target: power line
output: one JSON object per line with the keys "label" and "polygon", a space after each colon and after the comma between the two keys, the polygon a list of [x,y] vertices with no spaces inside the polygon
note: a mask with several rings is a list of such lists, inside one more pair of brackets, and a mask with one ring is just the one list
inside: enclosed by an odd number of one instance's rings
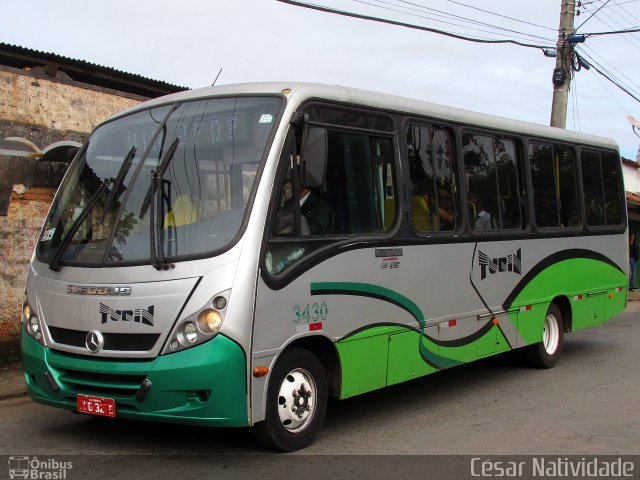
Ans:
{"label": "power line", "polygon": [[583,34],[583,35],[588,37],[595,36],[599,36],[617,34],[631,33],[635,33],[640,32],[640,28],[633,28],[631,29],[620,30],[614,31],[603,32],[587,33]]}
{"label": "power line", "polygon": [[[419,8],[407,7],[383,0],[371,0],[379,3],[409,10],[409,11],[418,12],[428,11],[432,15],[436,17],[443,17],[448,19],[488,27],[497,30],[509,32],[521,36],[534,38],[552,42],[553,40],[535,35],[517,31],[483,22],[452,14],[411,2],[400,0],[403,3],[414,6]],[[351,0],[355,2],[404,14],[426,19],[475,31],[508,37],[506,34],[471,27],[458,23],[436,19],[432,17],[428,16],[409,13],[403,10],[398,10],[394,8],[384,7],[361,0]]]}
{"label": "power line", "polygon": [[[638,24],[626,28],[611,15],[608,13],[615,15],[627,23],[630,15],[631,16],[640,23],[640,19],[636,17],[630,12],[620,4],[612,4],[607,7],[610,8],[609,13],[602,11],[602,15],[603,15],[614,23],[614,24],[622,29],[624,29],[618,33],[634,33],[635,29],[639,28]],[[598,18],[601,22],[611,28],[610,25],[601,18]],[[618,11],[622,10],[626,13],[624,15]],[[615,7],[619,7],[619,9],[613,8]],[[597,0],[602,1],[604,0]]]}
{"label": "power line", "polygon": [[[603,12],[604,16],[609,19],[617,26],[623,29],[631,30],[640,28],[640,24],[636,24],[629,27],[625,27],[622,23],[618,21],[614,18],[609,13],[613,14],[620,18],[624,22],[629,23],[629,18],[618,11],[618,8],[609,12]],[[636,33],[632,33],[631,37],[637,42],[633,45],[637,45],[638,41],[640,41],[640,37]],[[622,38],[626,41],[631,43],[629,38],[630,37],[626,36]],[[636,19],[639,23],[640,20]]]}
{"label": "power line", "polygon": [[576,128],[576,121],[578,126],[578,131],[581,131],[581,127],[579,113],[578,99],[577,90],[577,79],[574,78],[572,91],[573,99],[573,104],[572,109],[574,121],[574,131]]}
{"label": "power line", "polygon": [[592,18],[603,8],[612,0],[607,0],[603,5],[598,8],[595,12],[580,25],[576,28],[575,27],[575,31],[579,30],[580,28]]}
{"label": "power line", "polygon": [[[626,42],[630,44],[635,48],[639,50],[640,50],[640,47],[636,44],[635,43],[630,41],[627,37],[622,37]],[[603,19],[599,17],[599,21],[609,28],[614,28],[607,22]],[[604,13],[605,16],[618,26],[621,26],[615,19],[611,18],[608,14]]]}
{"label": "power line", "polygon": [[470,37],[442,30],[392,20],[335,9],[328,7],[300,2],[293,0],[275,0],[279,2],[291,5],[334,14],[398,26],[434,33],[458,39],[476,43],[495,44],[512,44],[529,48],[533,48],[543,50],[556,49],[554,47],[524,43],[513,39],[503,40],[482,39],[478,38]]}
{"label": "power line", "polygon": [[607,93],[611,96],[614,101],[615,101],[625,114],[629,115],[629,113],[627,110],[613,94],[602,80],[597,76],[595,76],[596,79]]}
{"label": "power line", "polygon": [[[636,28],[640,23],[640,19],[634,15],[627,9],[620,5],[617,9],[610,11],[615,14],[623,20],[628,22],[630,16],[637,21]],[[637,46],[640,41],[640,37],[634,33],[632,36],[635,40],[634,46]],[[629,41],[629,37],[624,37],[625,40]],[[623,13],[619,13],[621,9]],[[620,25],[617,23],[616,21],[616,25]]]}
{"label": "power line", "polygon": [[465,4],[461,2],[453,0],[445,0],[451,3],[457,4],[469,8],[493,15],[508,19],[518,22],[534,26],[553,31],[554,31],[555,33],[556,29],[549,27],[522,20],[504,15],[486,10],[473,6]]}
{"label": "power line", "polygon": [[618,82],[605,73],[599,68],[598,68],[597,64],[589,64],[590,68],[593,68],[597,72],[616,86],[621,90],[640,103],[640,96],[636,96],[630,91]]}
{"label": "power line", "polygon": [[[484,26],[498,30],[506,31],[512,33],[524,36],[540,39],[547,41],[554,41],[547,38],[532,34],[530,34],[487,23],[461,16],[428,7],[415,3],[405,0],[398,0],[399,2],[410,5],[418,7],[421,9],[440,13],[447,17],[451,17],[475,24]],[[388,2],[383,2],[383,0],[374,0],[385,3],[390,3]]]}
{"label": "power line", "polygon": [[589,55],[582,49],[586,49],[590,51],[592,55],[594,55],[597,57],[612,70],[618,75],[624,78],[627,82],[631,83],[634,87],[634,91],[640,92],[640,86],[634,80],[629,77],[623,72],[619,70],[606,59],[602,56],[595,50],[589,46],[584,44],[579,47],[582,55],[592,62],[597,64],[597,62]]}
{"label": "power line", "polygon": [[637,17],[624,7],[620,4],[616,4],[615,6],[619,6],[621,10],[622,10],[629,16],[640,22],[640,18]]}
{"label": "power line", "polygon": [[635,83],[631,80],[633,87],[621,80],[619,76],[595,60],[591,57],[584,53],[583,52],[584,57],[589,61],[587,62],[579,55],[578,55],[582,60],[582,65],[588,67],[594,66],[600,69],[600,71],[606,75],[608,79],[615,82],[622,87],[634,95],[640,97],[640,91]]}
{"label": "power line", "polygon": [[[618,6],[620,6],[631,3],[634,3],[640,0],[627,0],[623,2],[613,3],[610,5],[602,6],[603,9],[609,9]],[[593,1],[585,2],[581,2],[581,7],[585,7],[588,5],[595,4],[593,3],[605,1],[603,0],[591,0]]]}
{"label": "power line", "polygon": [[[442,20],[424,15],[420,15],[413,13],[409,13],[404,10],[398,10],[395,8],[385,7],[362,0],[352,0],[352,1],[373,7],[391,11],[429,20],[467,29],[488,34],[506,36],[505,34],[468,26],[451,21]],[[451,19],[456,17],[461,19],[461,21],[468,23],[486,26],[496,29],[500,29],[500,27],[484,23],[450,14],[430,13],[430,15]],[[417,12],[422,12],[424,11],[414,8],[406,7],[393,3],[382,0],[371,0],[373,1],[384,4]],[[428,7],[421,7],[426,10],[432,10],[436,12],[440,12],[440,10],[436,10]]]}
{"label": "power line", "polygon": [[[612,8],[612,7],[630,3],[633,3],[640,0],[626,0],[628,1],[614,3],[604,8]],[[582,2],[582,6],[584,6],[603,1],[604,0],[592,0],[590,1]]]}

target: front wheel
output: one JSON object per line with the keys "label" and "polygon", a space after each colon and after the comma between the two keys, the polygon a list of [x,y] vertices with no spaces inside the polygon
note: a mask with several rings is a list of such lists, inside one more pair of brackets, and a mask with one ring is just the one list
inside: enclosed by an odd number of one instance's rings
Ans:
{"label": "front wheel", "polygon": [[260,422],[253,427],[253,435],[259,443],[270,448],[285,451],[294,451],[305,447],[311,443],[317,434],[324,419],[327,403],[327,386],[325,372],[318,358],[307,350],[293,348],[283,354],[276,364],[271,374],[267,391],[267,401],[264,421]]}
{"label": "front wheel", "polygon": [[548,309],[543,324],[542,341],[534,345],[527,347],[526,354],[527,360],[532,366],[540,368],[550,368],[556,365],[561,355],[563,345],[564,327],[562,313],[556,304],[552,303]]}

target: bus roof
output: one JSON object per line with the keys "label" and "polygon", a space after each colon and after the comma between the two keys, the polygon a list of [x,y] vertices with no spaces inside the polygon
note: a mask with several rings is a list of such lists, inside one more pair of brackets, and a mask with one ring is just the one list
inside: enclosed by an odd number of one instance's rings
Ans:
{"label": "bus roof", "polygon": [[546,139],[584,144],[618,150],[618,145],[614,140],[604,137],[486,114],[471,111],[404,97],[337,85],[297,82],[262,82],[256,83],[230,84],[189,90],[168,95],[144,102],[112,116],[109,120],[143,109],[179,101],[195,100],[215,96],[262,94],[283,94],[295,108],[303,102],[310,99],[322,99],[430,118],[431,119]]}

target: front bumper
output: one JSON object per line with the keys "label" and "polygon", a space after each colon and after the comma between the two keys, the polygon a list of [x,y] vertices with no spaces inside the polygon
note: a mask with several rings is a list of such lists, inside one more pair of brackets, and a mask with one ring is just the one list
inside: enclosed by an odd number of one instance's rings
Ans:
{"label": "front bumper", "polygon": [[[246,357],[241,347],[227,337],[219,334],[210,341],[184,351],[147,360],[85,358],[56,351],[41,345],[25,333],[21,342],[25,380],[31,397],[35,402],[76,411],[77,407],[76,396],[82,394],[115,399],[117,417],[205,426],[248,426],[248,415],[246,371]],[[151,387],[142,396],[140,389],[145,379],[151,382]]]}

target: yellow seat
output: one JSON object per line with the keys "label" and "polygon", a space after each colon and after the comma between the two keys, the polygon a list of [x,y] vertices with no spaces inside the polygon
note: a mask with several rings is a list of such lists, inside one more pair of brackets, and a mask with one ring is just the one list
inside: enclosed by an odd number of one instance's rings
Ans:
{"label": "yellow seat", "polygon": [[395,222],[396,213],[395,208],[395,198],[384,198],[384,215],[383,219],[384,225],[384,230],[388,231],[391,229]]}
{"label": "yellow seat", "polygon": [[434,217],[431,213],[427,200],[424,196],[412,196],[412,211],[414,224],[417,231],[424,232],[430,232],[435,230],[436,224]]}
{"label": "yellow seat", "polygon": [[198,204],[194,205],[190,196],[188,195],[179,195],[176,199],[174,204],[172,210],[165,215],[164,224],[164,228],[177,227],[197,222],[198,210]]}

